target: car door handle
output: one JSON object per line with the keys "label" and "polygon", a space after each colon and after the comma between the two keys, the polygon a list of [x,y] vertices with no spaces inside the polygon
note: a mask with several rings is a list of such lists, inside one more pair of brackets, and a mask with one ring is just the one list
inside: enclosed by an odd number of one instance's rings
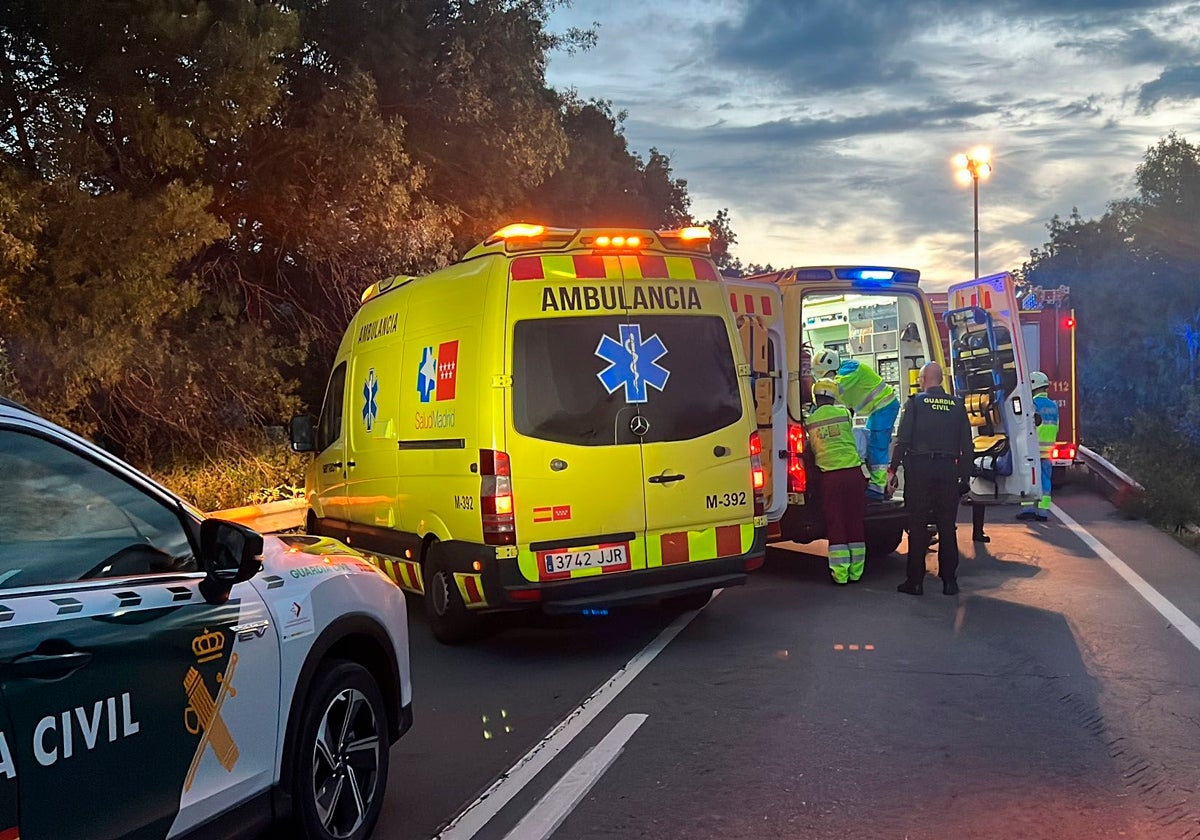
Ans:
{"label": "car door handle", "polygon": [[340,469],[344,466],[342,461],[337,461],[335,462],[330,462],[328,466],[334,469]]}
{"label": "car door handle", "polygon": [[92,658],[93,654],[85,651],[74,651],[65,653],[48,655],[33,652],[20,656],[5,666],[3,670],[12,678],[55,679],[70,675],[87,664]]}
{"label": "car door handle", "polygon": [[346,465],[348,469],[352,469],[356,467],[356,462],[354,461],[348,461]]}
{"label": "car door handle", "polygon": [[657,483],[662,484],[671,483],[685,479],[685,475],[681,474],[663,474],[659,475],[651,476],[647,479],[651,483]]}

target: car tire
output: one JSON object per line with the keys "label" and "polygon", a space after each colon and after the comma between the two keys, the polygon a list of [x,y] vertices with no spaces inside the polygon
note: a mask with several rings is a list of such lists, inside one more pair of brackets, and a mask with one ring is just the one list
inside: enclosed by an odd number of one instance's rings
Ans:
{"label": "car tire", "polygon": [[336,660],[323,665],[314,680],[301,714],[295,752],[296,764],[293,784],[295,836],[310,840],[367,840],[380,816],[387,785],[389,753],[387,714],[381,689],[372,674],[356,662]]}
{"label": "car tire", "polygon": [[443,644],[458,644],[472,639],[480,632],[481,617],[467,610],[453,576],[444,563],[438,546],[435,542],[427,550],[425,560],[422,568],[425,612],[434,637]]}
{"label": "car tire", "polygon": [[707,605],[712,595],[712,590],[707,591],[697,592],[666,598],[662,602],[665,607],[672,609],[686,611],[698,610]]}
{"label": "car tire", "polygon": [[904,526],[900,524],[882,526],[868,527],[865,536],[866,551],[869,556],[878,556],[890,554],[896,551],[904,535]]}

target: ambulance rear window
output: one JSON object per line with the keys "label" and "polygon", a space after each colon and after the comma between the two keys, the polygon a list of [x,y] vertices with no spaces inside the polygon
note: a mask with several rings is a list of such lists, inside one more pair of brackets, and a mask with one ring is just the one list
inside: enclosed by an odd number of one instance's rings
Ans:
{"label": "ambulance rear window", "polygon": [[[575,445],[596,446],[687,440],[709,434],[739,421],[743,417],[734,356],[724,319],[713,316],[650,315],[617,317],[597,316],[526,320],[515,323],[513,371],[514,423],[517,432],[530,437]],[[634,435],[631,422],[639,413],[649,424],[643,436]]]}

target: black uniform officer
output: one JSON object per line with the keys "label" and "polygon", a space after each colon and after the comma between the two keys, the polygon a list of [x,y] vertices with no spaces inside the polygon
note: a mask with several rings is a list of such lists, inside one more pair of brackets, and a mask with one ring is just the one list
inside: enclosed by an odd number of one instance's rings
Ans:
{"label": "black uniform officer", "polygon": [[920,385],[923,390],[909,399],[896,434],[889,469],[889,481],[893,480],[899,464],[905,467],[905,505],[909,520],[906,580],[896,588],[899,592],[922,595],[926,552],[930,538],[926,526],[931,521],[937,525],[939,576],[943,582],[943,594],[953,595],[958,592],[956,574],[959,558],[955,529],[958,498],[967,491],[974,451],[969,420],[961,401],[944,390],[942,366],[932,362],[920,369]]}

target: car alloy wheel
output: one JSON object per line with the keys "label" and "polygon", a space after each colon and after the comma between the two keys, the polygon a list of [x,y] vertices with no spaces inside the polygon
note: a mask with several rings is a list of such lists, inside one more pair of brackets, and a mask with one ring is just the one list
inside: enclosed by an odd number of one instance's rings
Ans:
{"label": "car alloy wheel", "polygon": [[328,835],[335,838],[350,838],[366,821],[375,797],[379,796],[380,755],[385,746],[378,735],[380,728],[370,702],[357,688],[344,688],[335,695],[324,710],[314,738],[311,784],[317,817]]}

